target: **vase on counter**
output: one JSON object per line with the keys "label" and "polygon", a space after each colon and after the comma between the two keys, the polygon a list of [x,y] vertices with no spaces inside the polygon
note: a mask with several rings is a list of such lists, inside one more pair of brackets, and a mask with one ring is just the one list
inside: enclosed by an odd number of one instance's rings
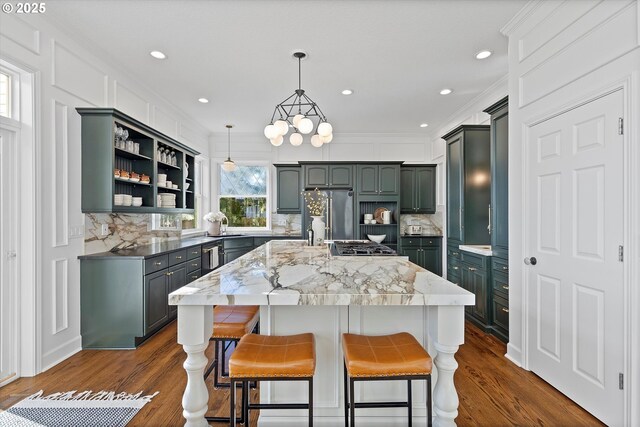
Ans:
{"label": "vase on counter", "polygon": [[314,245],[322,245],[324,242],[326,227],[325,223],[323,220],[323,216],[312,216],[313,220],[311,224],[312,229],[314,237]]}
{"label": "vase on counter", "polygon": [[218,236],[222,233],[220,233],[221,223],[220,221],[215,221],[213,222],[208,222],[208,229],[207,231],[209,235],[214,236]]}

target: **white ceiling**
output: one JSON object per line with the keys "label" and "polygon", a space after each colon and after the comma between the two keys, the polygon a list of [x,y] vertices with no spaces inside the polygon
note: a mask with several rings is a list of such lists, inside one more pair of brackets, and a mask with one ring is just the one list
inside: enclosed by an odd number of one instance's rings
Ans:
{"label": "white ceiling", "polygon": [[[224,125],[232,122],[238,132],[261,132],[270,119],[274,107],[297,89],[297,64],[291,56],[293,50],[304,49],[310,57],[302,63],[302,88],[320,106],[337,133],[426,133],[443,124],[448,117],[507,73],[507,40],[498,31],[525,4],[527,0],[339,1],[302,0],[154,1],[147,0],[111,1],[104,0],[84,1],[57,0],[48,5],[47,13],[77,39],[85,39],[101,48],[108,56],[212,132],[225,132]],[[487,60],[475,60],[475,52],[488,48],[495,53]],[[148,54],[156,49],[168,54],[168,59],[159,62]],[[445,87],[453,88],[453,95],[441,96],[438,92]],[[339,92],[347,87],[355,93],[346,97]],[[198,103],[199,96],[209,98],[210,104]],[[426,130],[418,127],[423,121],[430,125]]]}

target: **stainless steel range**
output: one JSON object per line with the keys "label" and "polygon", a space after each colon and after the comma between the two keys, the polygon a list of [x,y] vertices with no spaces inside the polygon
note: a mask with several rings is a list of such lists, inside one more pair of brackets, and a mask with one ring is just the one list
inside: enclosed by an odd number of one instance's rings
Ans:
{"label": "stainless steel range", "polygon": [[375,242],[365,241],[335,241],[332,246],[331,251],[334,255],[345,256],[392,256],[397,255],[396,251],[384,245]]}

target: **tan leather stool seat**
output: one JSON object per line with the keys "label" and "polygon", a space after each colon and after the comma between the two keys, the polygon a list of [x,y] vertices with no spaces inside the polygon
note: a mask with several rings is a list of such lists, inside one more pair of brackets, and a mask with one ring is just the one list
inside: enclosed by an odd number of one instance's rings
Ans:
{"label": "tan leather stool seat", "polygon": [[316,362],[315,357],[315,348],[314,335],[309,333],[289,336],[273,336],[253,334],[249,334],[242,337],[238,344],[229,361],[229,374],[231,378],[257,378],[280,377],[310,377],[314,375]]}
{"label": "tan leather stool seat", "polygon": [[347,370],[351,377],[386,377],[393,376],[426,375],[430,374],[432,369],[432,361],[430,356],[414,337],[408,333],[404,332],[391,335],[381,336],[369,336],[345,333],[342,337],[343,348]]}
{"label": "tan leather stool seat", "polygon": [[219,338],[240,339],[245,335],[251,333],[259,320],[259,306],[235,306],[219,305],[214,308],[214,321],[213,338]]}

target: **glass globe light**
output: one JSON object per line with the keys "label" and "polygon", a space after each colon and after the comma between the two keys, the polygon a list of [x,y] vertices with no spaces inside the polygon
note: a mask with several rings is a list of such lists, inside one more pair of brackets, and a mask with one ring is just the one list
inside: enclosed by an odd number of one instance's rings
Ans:
{"label": "glass globe light", "polygon": [[302,144],[303,140],[303,138],[301,134],[296,132],[296,133],[291,134],[290,139],[290,143],[295,146],[299,146]]}
{"label": "glass globe light", "polygon": [[277,128],[280,135],[285,135],[288,133],[289,129],[288,123],[284,120],[277,120],[273,125]]}
{"label": "glass globe light", "polygon": [[317,131],[320,136],[325,137],[331,134],[332,132],[332,125],[327,122],[323,122],[319,124]]}
{"label": "glass globe light", "polygon": [[272,139],[279,135],[279,132],[277,127],[272,124],[270,124],[265,127],[264,132],[265,137],[269,139]]}
{"label": "glass globe light", "polygon": [[283,135],[278,135],[276,138],[270,139],[271,144],[276,147],[282,145],[283,141],[284,140]]}
{"label": "glass globe light", "polygon": [[333,134],[332,133],[326,136],[320,136],[320,140],[324,143],[329,143],[331,142],[333,138]]}
{"label": "glass globe light", "polygon": [[299,122],[297,127],[300,133],[305,134],[310,134],[313,129],[313,122],[308,118],[304,118],[299,121]]}
{"label": "glass globe light", "polygon": [[311,145],[317,148],[321,147],[323,144],[320,135],[316,134],[311,137]]}
{"label": "glass globe light", "polygon": [[223,162],[222,166],[223,170],[227,172],[231,172],[235,170],[236,168],[236,164],[229,158]]}
{"label": "glass globe light", "polygon": [[301,119],[305,118],[305,116],[301,114],[296,114],[298,115],[295,115],[292,121],[294,126],[294,127],[298,128],[298,124]]}

